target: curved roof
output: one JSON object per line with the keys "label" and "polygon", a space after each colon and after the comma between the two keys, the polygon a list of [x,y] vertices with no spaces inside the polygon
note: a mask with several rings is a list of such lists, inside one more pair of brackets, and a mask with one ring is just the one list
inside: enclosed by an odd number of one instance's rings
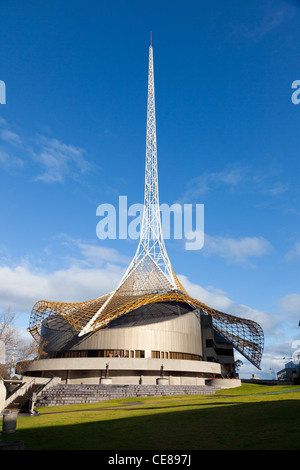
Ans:
{"label": "curved roof", "polygon": [[[114,305],[113,311],[103,309],[93,327],[93,332],[108,326],[122,316],[127,314],[135,309],[155,303],[170,302],[178,302],[187,304],[193,309],[198,308],[207,314],[212,316],[213,324],[214,328],[227,340],[231,342],[236,349],[254,365],[259,368],[262,356],[264,344],[264,337],[262,327],[252,320],[245,319],[221,312],[206,305],[198,300],[178,291],[168,291],[170,292],[149,294],[133,297],[123,297],[122,302],[119,298],[119,305]],[[84,325],[98,312],[108,299],[108,295],[86,302],[72,303],[65,303],[45,301],[38,301],[33,308],[30,321],[29,331],[36,340],[40,342],[41,329],[42,323],[45,318],[51,315],[61,315],[72,326],[75,331],[79,333]]]}

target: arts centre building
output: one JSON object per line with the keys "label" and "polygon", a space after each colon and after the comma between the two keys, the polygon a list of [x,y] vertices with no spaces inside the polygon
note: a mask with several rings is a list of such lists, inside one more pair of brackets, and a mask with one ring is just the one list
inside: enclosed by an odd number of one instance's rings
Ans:
{"label": "arts centre building", "polygon": [[259,368],[262,355],[264,338],[262,328],[255,322],[215,310],[189,295],[181,284],[174,272],[167,254],[162,234],[159,206],[153,60],[153,50],[150,44],[149,55],[145,189],[144,210],[140,238],[136,253],[121,281],[114,291],[93,300],[71,303],[40,301],[35,304],[31,314],[29,331],[40,346],[40,354],[37,359],[26,364],[25,376],[59,377],[62,383],[113,384],[145,384],[202,385],[216,381],[235,380],[234,349],[240,352],[246,359]]}

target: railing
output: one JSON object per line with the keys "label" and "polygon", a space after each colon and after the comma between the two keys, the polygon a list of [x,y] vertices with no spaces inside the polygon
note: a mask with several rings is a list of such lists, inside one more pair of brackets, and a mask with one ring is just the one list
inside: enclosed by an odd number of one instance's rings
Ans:
{"label": "railing", "polygon": [[4,409],[8,408],[9,406],[17,397],[22,396],[27,393],[28,390],[35,384],[36,380],[34,377],[33,379],[28,382],[26,382],[19,388],[9,397],[7,398],[5,402]]}
{"label": "railing", "polygon": [[39,378],[32,378],[32,379],[28,381],[23,383],[23,385],[16,390],[12,395],[7,398],[5,402],[4,409],[8,408],[10,404],[12,404],[18,397],[26,395],[30,389],[36,385],[40,385],[41,387],[39,391],[35,394],[37,395],[43,390],[45,390],[50,387],[55,385],[60,382],[60,378],[54,377],[53,377],[45,384],[41,384]]}

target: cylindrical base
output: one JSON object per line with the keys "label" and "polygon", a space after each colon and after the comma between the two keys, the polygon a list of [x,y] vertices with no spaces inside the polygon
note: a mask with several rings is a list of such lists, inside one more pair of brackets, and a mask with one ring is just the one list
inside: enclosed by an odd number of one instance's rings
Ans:
{"label": "cylindrical base", "polygon": [[169,381],[167,377],[159,377],[161,378],[157,378],[156,381],[157,385],[168,385],[169,383]]}
{"label": "cylindrical base", "polygon": [[105,377],[101,377],[100,382],[101,384],[106,385],[112,384],[112,378]]}

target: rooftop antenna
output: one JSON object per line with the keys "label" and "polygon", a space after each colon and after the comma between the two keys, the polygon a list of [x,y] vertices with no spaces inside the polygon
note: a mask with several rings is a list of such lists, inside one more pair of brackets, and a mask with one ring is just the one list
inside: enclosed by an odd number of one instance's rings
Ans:
{"label": "rooftop antenna", "polygon": [[152,48],[152,31],[150,31],[150,45]]}

